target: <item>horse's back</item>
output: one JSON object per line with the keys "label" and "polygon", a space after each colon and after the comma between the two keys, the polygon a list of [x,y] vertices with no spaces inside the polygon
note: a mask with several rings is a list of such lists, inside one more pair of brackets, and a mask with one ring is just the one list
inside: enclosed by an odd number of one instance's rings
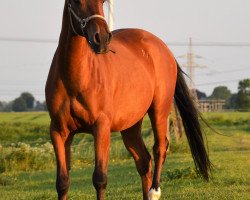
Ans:
{"label": "horse's back", "polygon": [[[147,63],[143,66],[151,73],[150,76],[155,78],[155,83],[165,79],[170,85],[171,80],[168,78],[172,77],[172,82],[176,81],[177,68],[176,61],[172,53],[164,42],[156,36],[151,33],[144,30],[138,29],[122,29],[114,31],[114,35],[113,42],[110,46],[115,49],[124,46],[128,50],[127,54],[131,54],[135,55],[137,59],[134,62],[133,68],[140,67],[135,65],[138,60]],[[126,61],[126,59],[123,60]]]}

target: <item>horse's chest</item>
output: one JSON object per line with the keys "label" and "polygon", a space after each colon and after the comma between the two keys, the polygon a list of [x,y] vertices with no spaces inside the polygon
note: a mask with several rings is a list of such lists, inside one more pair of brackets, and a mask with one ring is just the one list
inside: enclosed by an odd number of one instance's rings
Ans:
{"label": "horse's chest", "polygon": [[90,90],[91,91],[86,91],[79,94],[79,95],[75,96],[70,99],[70,111],[71,115],[75,122],[78,127],[83,125],[82,124],[90,126],[92,126],[98,118],[101,112],[102,113],[108,111],[108,105],[109,105],[106,100],[107,98],[105,94],[104,96],[104,93],[100,91]]}
{"label": "horse's chest", "polygon": [[94,123],[95,119],[93,112],[91,109],[91,106],[87,104],[85,100],[82,98],[76,97],[74,97],[70,99],[70,113],[75,122],[76,126],[79,128],[81,127],[83,123],[86,124],[91,125]]}

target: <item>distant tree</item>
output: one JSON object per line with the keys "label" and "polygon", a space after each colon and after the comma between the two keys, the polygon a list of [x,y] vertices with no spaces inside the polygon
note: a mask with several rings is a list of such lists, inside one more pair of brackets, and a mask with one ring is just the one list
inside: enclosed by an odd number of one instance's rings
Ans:
{"label": "distant tree", "polygon": [[237,109],[237,92],[236,94],[232,94],[229,100],[226,105],[226,108],[229,109]]}
{"label": "distant tree", "polygon": [[236,105],[237,109],[241,109],[246,110],[250,109],[250,79],[246,79],[244,80],[243,80],[239,82],[238,91],[236,102]]}
{"label": "distant tree", "polygon": [[11,103],[1,102],[0,100],[0,111],[3,112],[7,112],[12,110],[12,108],[10,104],[12,103],[10,102]]}
{"label": "distant tree", "polygon": [[44,110],[47,111],[48,111],[46,101],[43,102]]}
{"label": "distant tree", "polygon": [[238,90],[243,92],[244,93],[249,95],[250,93],[250,79],[245,79],[241,81],[240,81],[238,86]]}
{"label": "distant tree", "polygon": [[25,101],[26,105],[27,108],[30,109],[34,108],[35,99],[31,93],[25,92],[23,93],[22,93],[20,97]]}
{"label": "distant tree", "polygon": [[3,111],[4,107],[4,103],[0,101],[0,111]]}
{"label": "distant tree", "polygon": [[37,111],[46,111],[47,110],[46,105],[46,103],[44,102],[36,101],[35,106],[34,110],[35,109]]}
{"label": "distant tree", "polygon": [[24,99],[20,97],[16,98],[13,102],[12,106],[12,110],[16,112],[22,112],[27,111],[27,105]]}
{"label": "distant tree", "polygon": [[1,111],[5,112],[9,112],[13,111],[12,107],[13,103],[13,101],[11,101],[7,103],[5,101],[3,104],[3,110]]}
{"label": "distant tree", "polygon": [[196,92],[198,100],[203,100],[207,98],[207,97],[206,93],[200,91],[196,89]]}
{"label": "distant tree", "polygon": [[209,99],[218,99],[225,100],[229,100],[229,99],[231,96],[232,95],[230,90],[225,86],[219,86],[215,88],[214,88],[213,92],[211,96],[209,96]]}

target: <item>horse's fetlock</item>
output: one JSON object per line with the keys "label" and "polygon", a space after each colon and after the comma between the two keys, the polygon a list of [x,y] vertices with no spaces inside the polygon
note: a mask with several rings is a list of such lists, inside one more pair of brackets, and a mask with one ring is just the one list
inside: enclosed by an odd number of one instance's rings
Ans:
{"label": "horse's fetlock", "polygon": [[105,174],[95,173],[94,171],[93,178],[93,184],[96,189],[97,190],[101,189],[105,189],[107,185],[107,175]]}
{"label": "horse's fetlock", "polygon": [[56,187],[56,188],[58,192],[58,194],[64,195],[64,194],[68,192],[69,186],[69,177],[67,176],[61,176],[57,178]]}

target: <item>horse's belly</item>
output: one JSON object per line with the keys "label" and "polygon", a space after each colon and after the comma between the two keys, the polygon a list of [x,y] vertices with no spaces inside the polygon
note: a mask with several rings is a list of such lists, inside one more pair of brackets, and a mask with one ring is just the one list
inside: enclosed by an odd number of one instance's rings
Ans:
{"label": "horse's belly", "polygon": [[120,100],[116,99],[114,103],[113,114],[114,112],[111,129],[113,131],[121,131],[131,127],[144,117],[148,110],[152,102],[153,98],[153,90],[152,85],[149,84],[149,83],[142,88],[136,87],[126,95],[126,93]]}

